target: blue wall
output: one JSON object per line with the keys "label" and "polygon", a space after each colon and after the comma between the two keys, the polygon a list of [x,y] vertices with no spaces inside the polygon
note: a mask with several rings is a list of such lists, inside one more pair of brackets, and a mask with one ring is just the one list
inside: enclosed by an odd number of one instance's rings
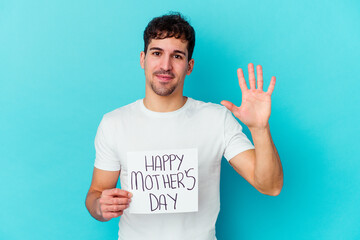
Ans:
{"label": "blue wall", "polygon": [[143,47],[142,32],[150,18],[175,10],[182,12],[196,29],[197,39],[194,55],[195,65],[193,73],[186,79],[185,94],[197,99],[219,103],[223,98],[241,104],[241,93],[237,84],[236,67],[246,67],[248,63],[262,64],[267,86],[272,75],[277,77],[270,121],[272,135],[281,157],[285,176],[283,191],[277,198],[260,194],[244,180],[223,160],[221,182],[221,211],[217,225],[217,239],[360,239],[359,184],[359,113],[360,13],[360,3],[356,1],[288,1],[284,0],[218,1],[123,1],[119,0],[97,1],[19,1],[1,0],[0,5],[0,148],[1,153],[0,184],[0,239],[89,239],[116,239],[118,218],[107,223],[98,222],[90,217],[84,205],[84,200],[90,183],[95,153],[93,143],[97,127],[103,114],[144,96],[144,76],[139,64],[139,54]]}

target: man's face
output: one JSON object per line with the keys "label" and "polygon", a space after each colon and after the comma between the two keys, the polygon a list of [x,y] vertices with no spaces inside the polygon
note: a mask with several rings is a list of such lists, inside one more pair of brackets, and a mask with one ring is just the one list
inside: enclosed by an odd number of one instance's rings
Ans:
{"label": "man's face", "polygon": [[141,52],[140,59],[140,63],[145,72],[146,84],[146,88],[161,96],[168,96],[174,93],[182,92],[185,76],[191,74],[193,67],[194,61],[192,58],[189,62],[188,60],[187,40],[172,38],[166,38],[164,39],[152,39],[148,46],[147,53]]}

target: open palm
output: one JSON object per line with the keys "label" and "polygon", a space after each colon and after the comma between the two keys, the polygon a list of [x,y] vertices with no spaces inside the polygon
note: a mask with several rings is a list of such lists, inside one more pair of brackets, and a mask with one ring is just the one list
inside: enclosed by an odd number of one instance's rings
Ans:
{"label": "open palm", "polygon": [[222,101],[221,103],[226,107],[242,122],[250,129],[253,128],[264,128],[268,125],[268,121],[270,117],[271,111],[271,95],[274,89],[276,78],[272,76],[267,92],[263,92],[263,76],[261,64],[257,66],[257,89],[256,86],[256,82],[254,70],[254,66],[251,62],[248,66],[250,89],[248,89],[244,75],[242,70],[240,67],[237,71],[239,83],[242,93],[242,102],[240,107],[238,107],[232,103],[228,101]]}

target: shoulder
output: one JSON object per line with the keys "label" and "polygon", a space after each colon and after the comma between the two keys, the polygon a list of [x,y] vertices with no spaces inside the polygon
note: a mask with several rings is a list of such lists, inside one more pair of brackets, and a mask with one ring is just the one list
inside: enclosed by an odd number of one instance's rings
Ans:
{"label": "shoulder", "polygon": [[113,110],[103,115],[102,122],[108,124],[113,124],[121,121],[132,115],[138,109],[139,101],[141,101],[142,100],[138,100],[136,101],[131,103]]}
{"label": "shoulder", "polygon": [[210,102],[206,102],[198,100],[192,99],[191,98],[192,103],[192,107],[198,112],[205,113],[220,115],[225,115],[228,110],[222,105]]}

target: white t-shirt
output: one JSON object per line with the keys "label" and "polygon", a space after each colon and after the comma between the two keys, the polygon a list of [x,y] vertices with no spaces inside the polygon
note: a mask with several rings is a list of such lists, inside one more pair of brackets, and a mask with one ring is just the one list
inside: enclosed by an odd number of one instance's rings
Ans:
{"label": "white t-shirt", "polygon": [[176,213],[144,214],[132,214],[125,210],[119,222],[119,240],[163,240],[191,239],[196,240],[215,240],[215,225],[220,208],[220,197],[219,189],[221,160],[223,155],[228,161],[238,154],[254,147],[242,131],[242,127],[225,107],[216,104],[203,102],[188,98],[184,106],[174,112],[154,112],[147,109],[144,105],[142,99],[113,111],[105,114],[99,126],[95,141],[96,154],[95,167],[99,169],[111,171],[120,171],[121,189],[129,190],[128,184],[127,153],[130,152],[175,149],[191,149],[196,148],[198,153],[198,212]]}

